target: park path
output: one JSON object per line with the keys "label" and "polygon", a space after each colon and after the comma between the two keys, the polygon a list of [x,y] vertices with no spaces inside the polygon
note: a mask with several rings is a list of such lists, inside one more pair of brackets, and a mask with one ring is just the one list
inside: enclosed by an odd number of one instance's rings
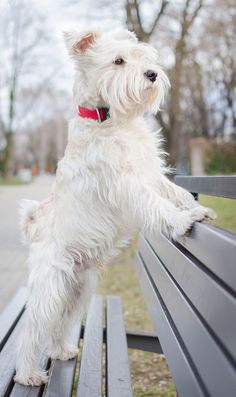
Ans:
{"label": "park path", "polygon": [[30,185],[8,186],[0,186],[0,313],[7,303],[16,292],[19,287],[26,284],[28,270],[26,261],[27,255],[27,249],[21,245],[20,238],[20,233],[18,223],[18,201],[23,198],[40,200],[46,198],[50,190],[54,178],[50,176],[39,176]]}

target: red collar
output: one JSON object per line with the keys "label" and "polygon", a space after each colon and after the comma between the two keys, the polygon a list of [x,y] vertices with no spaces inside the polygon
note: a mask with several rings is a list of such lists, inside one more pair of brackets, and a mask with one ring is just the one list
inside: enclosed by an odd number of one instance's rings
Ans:
{"label": "red collar", "polygon": [[78,106],[78,108],[77,112],[80,117],[85,118],[96,120],[100,123],[106,120],[110,117],[109,112],[109,108],[101,108],[89,109],[84,107]]}

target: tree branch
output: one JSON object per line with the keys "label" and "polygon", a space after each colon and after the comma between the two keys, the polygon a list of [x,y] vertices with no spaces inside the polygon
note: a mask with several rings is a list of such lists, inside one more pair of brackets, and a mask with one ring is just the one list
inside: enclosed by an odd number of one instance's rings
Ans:
{"label": "tree branch", "polygon": [[[142,20],[140,10],[140,1],[138,0],[133,0],[131,3],[131,0],[127,0],[126,5],[126,9],[128,26],[132,27],[132,28],[140,39],[144,41],[148,41],[150,37],[153,33],[156,28],[159,21],[161,17],[164,13],[165,9],[169,3],[169,1],[167,0],[162,0],[161,5],[159,12],[158,12],[150,30],[149,31],[145,31]],[[136,13],[134,14],[132,13],[132,9]]]}
{"label": "tree branch", "polygon": [[[32,111],[32,110],[37,102],[37,101],[42,93],[45,91],[45,86],[47,86],[47,83],[50,82],[51,78],[55,76],[58,72],[58,70],[59,69],[55,68],[48,74],[34,93],[30,99],[30,101],[24,110],[24,111],[21,115],[21,120],[25,119],[30,111]],[[19,125],[18,126],[19,128]]]}
{"label": "tree branch", "polygon": [[203,5],[203,0],[199,0],[199,3],[194,12],[192,15],[192,16],[189,22],[190,25],[190,27],[196,18],[199,12]]}
{"label": "tree branch", "polygon": [[182,37],[186,36],[189,30],[189,29],[198,15],[199,12],[203,5],[203,1],[205,0],[199,0],[199,2],[191,17],[188,15],[188,11],[191,1],[192,0],[186,0],[185,6],[183,14],[182,33]]}
{"label": "tree branch", "polygon": [[136,10],[137,20],[141,31],[144,32],[144,31],[141,19],[140,10],[140,4],[138,0],[134,0],[135,10]]}
{"label": "tree branch", "polygon": [[0,128],[4,135],[5,135],[6,132],[5,125],[2,119],[0,117]]}
{"label": "tree branch", "polygon": [[150,37],[153,33],[159,21],[165,10],[165,9],[169,3],[170,2],[166,0],[162,0],[161,8],[160,9],[155,19],[152,27],[150,31],[149,32]]}

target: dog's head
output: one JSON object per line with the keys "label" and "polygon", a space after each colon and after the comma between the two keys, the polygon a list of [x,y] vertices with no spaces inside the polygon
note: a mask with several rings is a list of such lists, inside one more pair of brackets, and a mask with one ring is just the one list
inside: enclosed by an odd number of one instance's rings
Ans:
{"label": "dog's head", "polygon": [[124,30],[112,35],[99,32],[100,31],[86,32],[80,35],[75,32],[68,32],[64,33],[66,43],[69,53],[74,59],[78,73],[75,83],[75,95],[78,100],[96,106],[102,105],[110,107],[110,112],[114,117],[118,117],[142,114],[148,110],[154,113],[158,111],[163,100],[165,91],[169,84],[167,77],[161,68],[157,63],[157,53],[155,49],[149,45],[139,42],[134,33]]}

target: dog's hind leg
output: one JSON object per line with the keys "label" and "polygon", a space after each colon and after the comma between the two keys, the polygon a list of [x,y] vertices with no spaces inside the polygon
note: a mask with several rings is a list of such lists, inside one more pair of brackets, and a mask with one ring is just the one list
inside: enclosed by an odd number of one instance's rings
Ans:
{"label": "dog's hind leg", "polygon": [[68,292],[63,316],[60,321],[55,327],[55,331],[51,334],[48,346],[48,350],[50,357],[54,359],[67,360],[77,356],[78,352],[78,347],[67,342],[67,338],[72,329],[75,322],[81,322],[85,311],[90,300],[90,298],[95,289],[97,283],[98,273],[97,268],[83,270],[75,273],[75,279],[72,280],[68,279],[64,281],[64,285],[68,284],[66,288],[67,292]]}
{"label": "dog's hind leg", "polygon": [[48,342],[57,331],[63,318],[68,301],[68,295],[69,293],[65,284],[66,274],[64,270],[56,266],[59,262],[58,256],[52,254],[52,252],[44,247],[43,253],[35,249],[31,254],[30,260],[33,266],[30,275],[28,288],[29,296],[26,309],[24,328],[19,343],[16,364],[16,370],[15,381],[27,385],[39,385],[48,381],[46,372],[41,369],[39,364],[42,353],[46,350]]}
{"label": "dog's hind leg", "polygon": [[20,337],[18,345],[18,350],[16,360],[16,374],[14,378],[15,381],[24,385],[39,386],[44,383],[46,383],[48,379],[47,372],[40,367],[40,356],[42,352],[42,344],[45,333],[43,329],[43,325],[41,321],[41,316],[39,315],[36,322],[32,317],[27,317],[24,325],[24,329]]}
{"label": "dog's hind leg", "polygon": [[72,320],[72,315],[70,312],[66,312],[61,319],[60,323],[56,325],[53,334],[51,334],[48,343],[47,350],[49,354],[52,359],[67,360],[71,359],[77,356],[79,350],[77,346],[73,345],[66,341],[67,338],[74,324],[73,318]]}
{"label": "dog's hind leg", "polygon": [[68,345],[65,341],[69,330],[72,329],[72,324],[78,314],[82,315],[87,303],[96,284],[97,276],[97,268],[76,270],[58,250],[52,244],[48,247],[44,246],[42,251],[42,244],[34,246],[31,251],[30,261],[33,265],[29,279],[29,298],[27,303],[25,323],[22,335],[20,339],[16,363],[16,370],[15,381],[27,385],[39,385],[48,381],[46,372],[41,369],[39,364],[42,353],[46,350],[51,357],[66,360],[76,356],[78,351],[77,347]]}

